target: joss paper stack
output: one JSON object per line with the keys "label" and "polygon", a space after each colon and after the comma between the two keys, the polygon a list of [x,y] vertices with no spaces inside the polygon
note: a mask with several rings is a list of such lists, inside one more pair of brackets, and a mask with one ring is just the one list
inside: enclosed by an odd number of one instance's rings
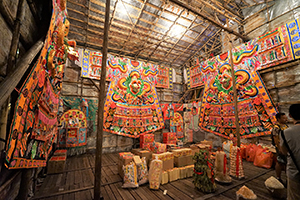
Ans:
{"label": "joss paper stack", "polygon": [[176,134],[177,133],[171,132],[165,132],[167,133],[163,133],[163,143],[168,144],[176,144],[177,139]]}

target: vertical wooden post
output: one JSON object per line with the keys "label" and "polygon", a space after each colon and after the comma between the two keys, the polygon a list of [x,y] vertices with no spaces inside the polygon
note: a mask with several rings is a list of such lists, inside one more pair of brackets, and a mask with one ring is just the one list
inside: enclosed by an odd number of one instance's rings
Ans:
{"label": "vertical wooden post", "polygon": [[105,91],[106,75],[107,50],[108,42],[109,21],[110,9],[110,0],[106,0],[105,14],[104,33],[103,41],[102,58],[101,76],[100,83],[100,88],[98,102],[98,118],[97,137],[96,146],[95,167],[95,175],[94,196],[94,200],[98,200],[101,199],[101,193],[100,189],[101,185],[101,178],[102,156],[102,152],[103,130],[103,118],[104,106],[104,102],[106,95]]}
{"label": "vertical wooden post", "polygon": [[238,110],[237,93],[236,84],[234,68],[232,52],[233,46],[232,47],[232,42],[233,41],[229,40],[230,44],[230,52],[229,50],[230,58],[231,72],[232,78],[233,92],[234,96],[233,101],[234,99],[234,106],[235,120],[236,132],[237,142],[237,146],[240,147],[240,129],[239,125]]}
{"label": "vertical wooden post", "polygon": [[8,58],[7,70],[7,74],[13,70],[16,63],[15,56],[16,54],[19,41],[20,34],[20,30],[21,22],[23,18],[24,8],[24,0],[19,0],[17,12],[17,15],[14,24],[12,40],[10,48],[10,50]]}
{"label": "vertical wooden post", "polygon": [[28,190],[30,186],[29,187],[30,183],[30,179],[32,178],[33,169],[22,169],[22,173],[20,187],[18,197],[17,199],[22,200],[27,200],[28,198]]}

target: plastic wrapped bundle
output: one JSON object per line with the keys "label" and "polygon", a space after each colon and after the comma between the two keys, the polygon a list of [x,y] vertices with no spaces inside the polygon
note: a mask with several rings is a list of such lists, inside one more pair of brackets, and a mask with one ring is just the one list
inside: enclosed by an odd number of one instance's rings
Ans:
{"label": "plastic wrapped bundle", "polygon": [[285,194],[284,189],[285,189],[283,184],[278,180],[274,177],[272,176],[265,181],[265,185],[268,190],[272,196],[272,197],[279,198],[284,198]]}
{"label": "plastic wrapped bundle", "polygon": [[123,166],[124,174],[124,183],[122,187],[123,188],[137,188],[139,186],[137,182],[137,168],[135,164],[136,163],[131,162],[130,164]]}
{"label": "plastic wrapped bundle", "polygon": [[163,162],[156,157],[156,159],[152,160],[150,164],[149,175],[149,183],[150,189],[159,189],[159,188],[161,181],[162,174]]}
{"label": "plastic wrapped bundle", "polygon": [[231,178],[228,174],[227,165],[227,159],[226,155],[224,151],[218,151],[217,153],[216,151],[215,168],[215,179],[219,182],[228,183],[232,181]]}
{"label": "plastic wrapped bundle", "polygon": [[145,157],[144,156],[141,160],[141,164],[139,165],[137,165],[138,180],[138,184],[140,185],[144,184],[148,182],[148,177],[147,162]]}
{"label": "plastic wrapped bundle", "polygon": [[284,189],[284,185],[278,180],[274,177],[272,176],[265,181],[265,186],[272,189]]}
{"label": "plastic wrapped bundle", "polygon": [[169,179],[168,171],[164,171],[162,172],[162,176],[161,183],[162,185],[168,183]]}
{"label": "plastic wrapped bundle", "polygon": [[241,198],[249,200],[253,200],[257,199],[257,197],[254,193],[254,192],[244,185],[243,187],[242,187],[236,192],[237,200]]}
{"label": "plastic wrapped bundle", "polygon": [[237,178],[244,178],[244,173],[242,160],[240,148],[236,146],[233,146],[231,151],[230,164],[230,175]]}

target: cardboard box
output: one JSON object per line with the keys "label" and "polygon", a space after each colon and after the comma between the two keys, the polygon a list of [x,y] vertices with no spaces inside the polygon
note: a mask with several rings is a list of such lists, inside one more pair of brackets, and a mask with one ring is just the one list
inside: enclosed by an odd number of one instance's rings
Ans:
{"label": "cardboard box", "polygon": [[192,155],[189,155],[185,156],[186,161],[186,165],[190,165],[194,164],[193,157]]}
{"label": "cardboard box", "polygon": [[153,143],[154,141],[154,134],[143,134],[141,135],[140,136],[140,145],[144,143]]}
{"label": "cardboard box", "polygon": [[187,172],[187,168],[186,167],[183,167],[179,168],[179,170],[180,174],[179,179],[183,179],[186,178]]}
{"label": "cardboard box", "polygon": [[157,142],[156,141],[152,147],[151,145],[151,150],[152,152],[157,154],[167,152],[167,145],[162,143]]}
{"label": "cardboard box", "polygon": [[168,183],[169,179],[169,175],[167,171],[163,171],[162,173],[162,177],[161,182],[162,185]]}
{"label": "cardboard box", "polygon": [[49,161],[48,163],[47,174],[62,173],[63,173],[65,169],[66,157],[67,156],[53,156]]}
{"label": "cardboard box", "polygon": [[152,152],[148,150],[144,150],[140,148],[141,149],[132,149],[132,150],[131,152],[136,155],[140,156],[140,158],[141,158],[145,157],[146,159],[147,165],[151,164],[150,163],[150,161],[152,157]]}
{"label": "cardboard box", "polygon": [[212,149],[213,145],[213,141],[204,140],[200,142],[202,143],[201,144],[209,145]]}
{"label": "cardboard box", "polygon": [[173,154],[169,152],[164,152],[166,153],[156,154],[152,154],[152,160],[153,158],[154,160],[157,155],[158,159],[163,161],[163,170],[166,171],[170,169],[174,168],[174,158]]}
{"label": "cardboard box", "polygon": [[173,149],[171,150],[174,156],[175,157],[179,157],[188,155],[192,155],[192,149],[188,148],[183,148],[179,149]]}
{"label": "cardboard box", "polygon": [[153,144],[153,142],[149,142],[151,143],[144,143],[140,144],[140,148],[143,149],[150,151],[151,151]]}
{"label": "cardboard box", "polygon": [[177,167],[182,167],[186,165],[186,160],[184,156],[180,156],[182,157],[174,157],[174,166]]}
{"label": "cardboard box", "polygon": [[177,136],[176,138],[176,133],[172,132],[166,132],[164,133],[163,134],[163,140],[165,141],[176,140]]}
{"label": "cardboard box", "polygon": [[56,150],[53,155],[54,156],[67,156],[67,150],[65,149],[58,149],[60,150]]}
{"label": "cardboard box", "polygon": [[171,140],[167,141],[163,141],[164,144],[171,145],[176,145],[177,143],[177,141],[175,140]]}
{"label": "cardboard box", "polygon": [[186,166],[187,171],[186,172],[186,177],[188,178],[193,176],[194,170],[194,165],[188,165],[190,166]]}
{"label": "cardboard box", "polygon": [[121,152],[123,153],[119,153],[119,160],[118,167],[118,171],[121,177],[123,178],[124,174],[123,169],[123,165],[127,165],[128,164],[133,160],[133,156],[135,156],[130,152]]}
{"label": "cardboard box", "polygon": [[180,173],[178,168],[174,168],[169,170],[168,169],[169,181],[170,182],[178,180],[179,176],[179,172]]}
{"label": "cardboard box", "polygon": [[177,167],[182,167],[193,164],[193,160],[192,157],[194,156],[190,155],[186,155],[188,156],[174,157],[174,165]]}
{"label": "cardboard box", "polygon": [[167,160],[163,161],[163,170],[168,170],[174,168],[174,159],[169,159],[171,160]]}

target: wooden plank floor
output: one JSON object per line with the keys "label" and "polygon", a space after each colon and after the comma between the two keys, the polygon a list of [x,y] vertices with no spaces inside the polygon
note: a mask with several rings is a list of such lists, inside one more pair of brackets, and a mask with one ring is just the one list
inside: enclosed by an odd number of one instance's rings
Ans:
{"label": "wooden plank floor", "polygon": [[[136,189],[122,189],[122,180],[118,173],[118,156],[117,152],[112,154],[104,154],[102,164],[101,190],[104,200],[113,199],[121,200],[146,199],[156,200],[163,199],[169,200],[172,199],[178,200],[182,199],[186,200],[195,199],[202,199],[216,200],[222,199],[227,200],[236,198],[235,192],[244,185],[253,190],[258,197],[258,199],[264,199],[268,200],[273,199],[267,190],[264,185],[264,181],[271,176],[275,176],[275,171],[272,169],[257,168],[251,163],[244,161],[245,179],[239,180],[235,180],[229,185],[223,185],[217,184],[217,192],[210,194],[206,194],[194,188],[193,179],[192,178],[182,179],[163,185],[161,185],[159,190],[150,190],[148,184],[141,186]],[[64,173],[58,174],[47,175],[42,185],[33,199],[52,200],[71,200],[75,199],[82,200],[93,200],[93,191],[95,167],[95,156],[92,154],[85,154],[80,156],[68,157],[66,165],[66,169]],[[284,172],[282,177],[285,182],[286,179]],[[167,195],[163,195],[164,190],[167,190]]]}

